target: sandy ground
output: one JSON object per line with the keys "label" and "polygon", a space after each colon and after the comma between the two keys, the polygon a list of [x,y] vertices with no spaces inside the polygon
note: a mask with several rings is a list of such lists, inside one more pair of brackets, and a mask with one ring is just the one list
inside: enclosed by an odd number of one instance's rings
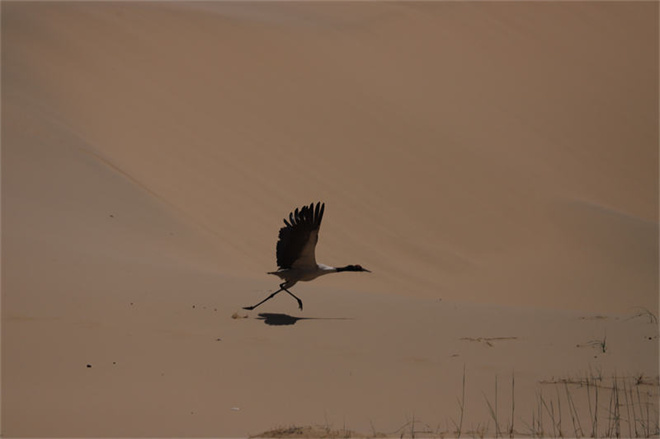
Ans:
{"label": "sandy ground", "polygon": [[[496,431],[490,411],[498,384],[498,423],[510,423],[512,389],[515,398],[514,429],[519,435],[531,430],[539,401],[559,398],[557,381],[568,380],[587,435],[589,393],[578,382],[585,376],[623,379],[641,395],[637,408],[649,406],[651,424],[657,426],[658,314],[658,3],[652,3],[259,3],[42,3],[2,2],[2,436],[220,437],[253,435],[277,427],[310,425],[390,434],[453,431],[459,420],[463,375],[466,383],[463,430]],[[333,275],[293,288],[306,304],[302,313],[289,296],[280,296],[251,313],[240,309],[264,298],[276,286],[274,248],[280,221],[293,208],[319,200],[327,203],[316,259],[331,265],[362,264],[374,272]],[[561,401],[565,433],[573,433],[568,399]],[[600,435],[607,429],[608,406],[602,386]],[[639,413],[623,429],[644,423]]]}

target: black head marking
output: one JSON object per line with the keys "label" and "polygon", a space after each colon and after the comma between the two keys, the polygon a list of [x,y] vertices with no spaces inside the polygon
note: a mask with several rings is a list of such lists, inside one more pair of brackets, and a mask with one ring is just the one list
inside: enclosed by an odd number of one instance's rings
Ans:
{"label": "black head marking", "polygon": [[345,271],[362,272],[369,272],[371,271],[364,268],[360,265],[347,265],[349,266],[342,267],[338,267],[337,270],[339,272]]}

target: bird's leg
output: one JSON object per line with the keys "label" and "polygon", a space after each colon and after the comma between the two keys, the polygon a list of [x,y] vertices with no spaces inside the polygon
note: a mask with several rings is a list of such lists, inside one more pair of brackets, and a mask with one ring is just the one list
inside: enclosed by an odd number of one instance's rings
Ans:
{"label": "bird's leg", "polygon": [[253,306],[243,307],[243,309],[248,310],[252,310],[254,309],[263,303],[274,297],[277,294],[283,290],[285,289],[280,284],[280,289],[276,291],[270,295],[265,299]]}
{"label": "bird's leg", "polygon": [[287,289],[283,287],[280,289],[283,289],[285,291],[297,300],[298,302],[299,309],[302,311],[303,309],[303,305],[301,299],[300,299],[292,293]]}

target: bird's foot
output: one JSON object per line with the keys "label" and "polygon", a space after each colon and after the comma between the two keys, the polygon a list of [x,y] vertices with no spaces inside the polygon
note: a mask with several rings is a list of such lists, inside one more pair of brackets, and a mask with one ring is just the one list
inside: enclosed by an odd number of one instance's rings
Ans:
{"label": "bird's foot", "polygon": [[244,310],[253,310],[254,308],[254,306],[246,306],[248,307],[243,307]]}

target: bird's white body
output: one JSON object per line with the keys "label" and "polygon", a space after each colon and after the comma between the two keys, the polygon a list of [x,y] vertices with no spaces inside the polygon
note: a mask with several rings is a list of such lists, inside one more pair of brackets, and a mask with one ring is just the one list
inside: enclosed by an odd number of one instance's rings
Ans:
{"label": "bird's white body", "polygon": [[286,269],[280,269],[276,271],[267,273],[278,276],[285,281],[285,288],[291,287],[298,281],[310,281],[315,279],[320,276],[327,274],[336,272],[337,268],[321,264],[317,264],[314,266],[306,265],[295,267],[296,266]]}

